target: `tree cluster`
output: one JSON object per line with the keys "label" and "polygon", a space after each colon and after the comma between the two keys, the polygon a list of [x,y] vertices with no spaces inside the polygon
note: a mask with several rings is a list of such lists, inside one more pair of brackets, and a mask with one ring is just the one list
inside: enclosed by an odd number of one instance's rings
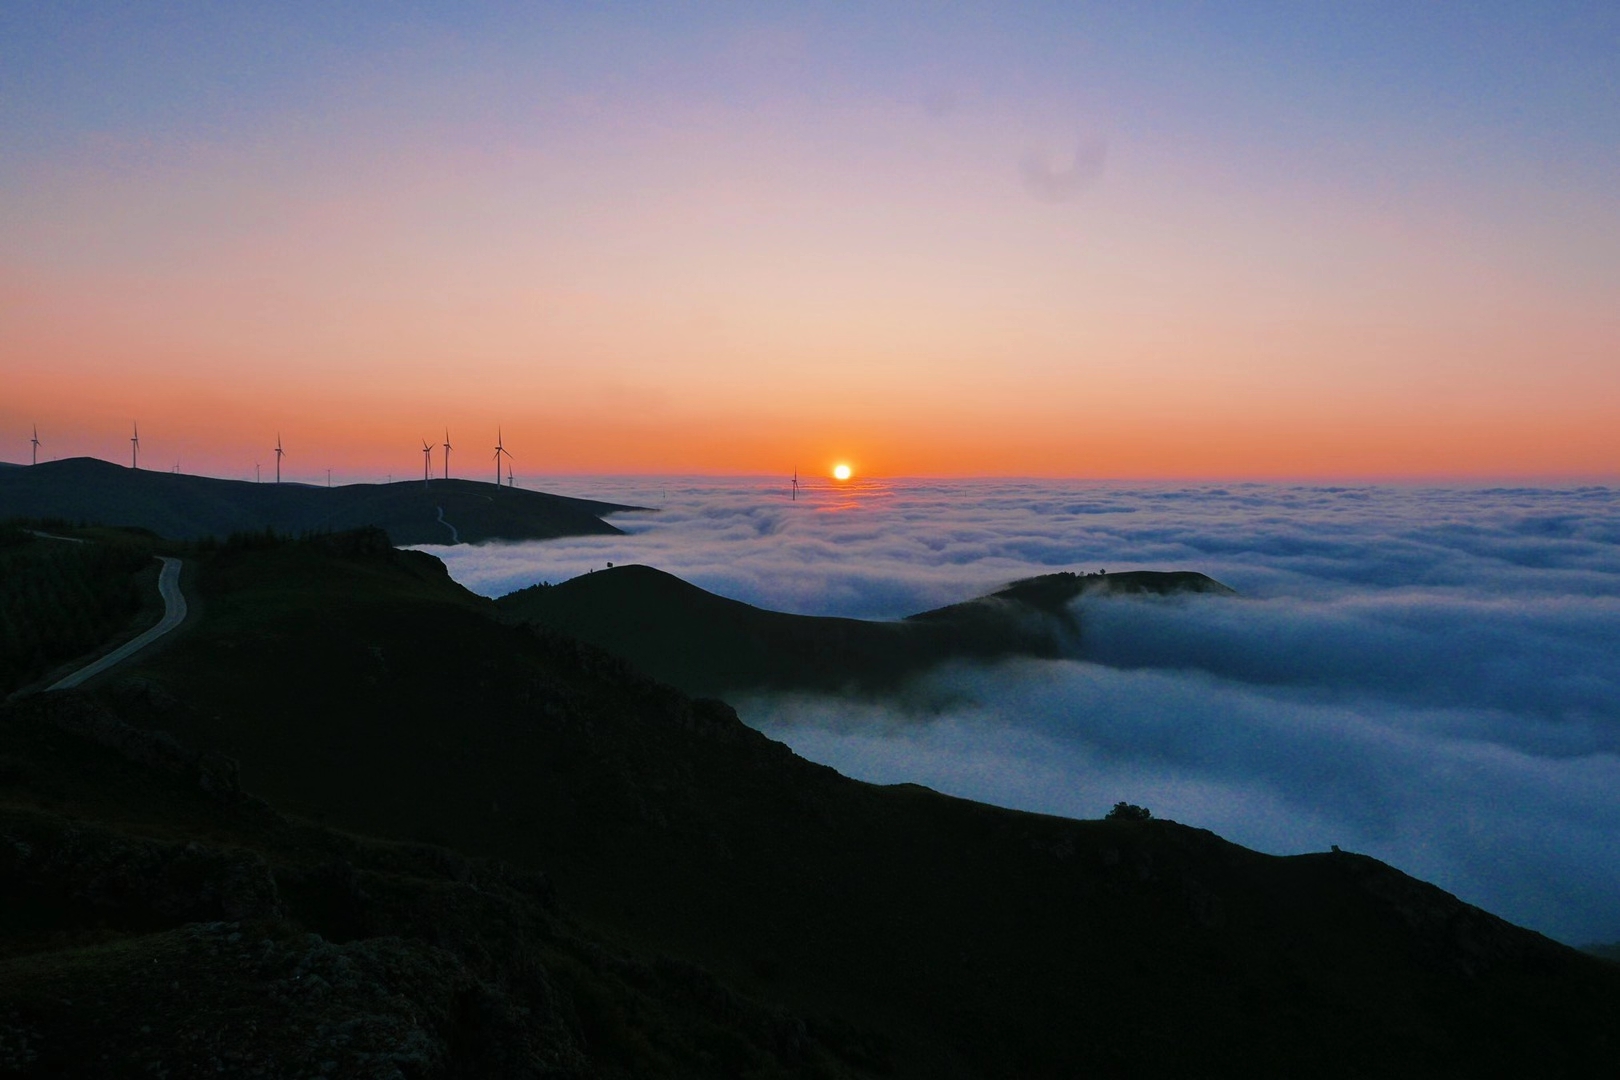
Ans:
{"label": "tree cluster", "polygon": [[[151,555],[138,546],[90,542],[78,543],[39,539],[17,529],[7,528],[0,537],[0,697],[28,684],[58,664],[89,651],[122,630],[143,604],[134,575],[151,562]],[[21,533],[29,539],[19,540],[14,533]]]}

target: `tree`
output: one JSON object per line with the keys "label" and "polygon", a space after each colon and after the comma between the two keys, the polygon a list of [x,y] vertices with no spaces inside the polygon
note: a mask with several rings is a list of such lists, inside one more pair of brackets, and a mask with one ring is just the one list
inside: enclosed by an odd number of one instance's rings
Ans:
{"label": "tree", "polygon": [[1145,821],[1152,819],[1152,814],[1149,809],[1122,801],[1119,801],[1105,816],[1105,820],[1128,821]]}

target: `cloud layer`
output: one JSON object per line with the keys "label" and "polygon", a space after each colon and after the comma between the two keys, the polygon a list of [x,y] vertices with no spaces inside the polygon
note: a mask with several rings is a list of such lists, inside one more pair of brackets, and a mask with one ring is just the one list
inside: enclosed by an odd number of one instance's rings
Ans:
{"label": "cloud layer", "polygon": [[1620,940],[1620,496],[1608,488],[1528,489],[1285,486],[1130,486],[1051,482],[910,482],[813,489],[798,503],[759,481],[575,481],[578,492],[660,508],[614,519],[630,536],[480,548],[437,549],[459,581],[490,595],[614,562],[649,562],[724,595],[787,611],[889,618],[966,598],[1021,576],[1058,569],[1193,569],[1237,587],[1242,597],[1082,601],[1083,642],[1069,659],[933,671],[902,700],[880,704],[795,696],[739,700],[743,716],[813,758],[868,780],[914,782],[999,804],[1089,818],[1121,798],[1278,854],[1339,845],[1373,854],[1505,916],[1568,941]]}

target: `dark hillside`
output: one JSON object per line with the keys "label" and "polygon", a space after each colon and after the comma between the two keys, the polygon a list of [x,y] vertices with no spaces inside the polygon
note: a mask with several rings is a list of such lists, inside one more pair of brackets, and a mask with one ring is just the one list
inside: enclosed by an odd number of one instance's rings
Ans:
{"label": "dark hillside", "polygon": [[599,519],[602,514],[634,508],[459,479],[347,485],[331,488],[289,483],[254,483],[127,468],[91,458],[78,458],[0,471],[0,518],[16,516],[143,527],[172,539],[191,539],[270,529],[282,533],[344,530],[367,526],[382,528],[396,545],[540,539],[574,535],[616,534],[619,530]]}
{"label": "dark hillside", "polygon": [[1000,810],[910,787],[880,788],[847,780],[744,727],[724,704],[693,700],[587,645],[499,621],[496,605],[460,590],[429,557],[361,545],[347,552],[305,543],[220,555],[200,573],[207,620],[163,653],[102,687],[109,708],[241,760],[241,785],[285,808],[364,835],[443,845],[551,877],[563,909],[636,955],[667,955],[711,972],[742,998],[767,1000],[796,1016],[849,1067],[904,1076],[1375,1076],[1606,1075],[1620,1065],[1620,969],[1509,925],[1370,859],[1347,854],[1268,858],[1174,822],[1072,821]]}
{"label": "dark hillside", "polygon": [[652,567],[630,565],[589,573],[554,586],[539,585],[503,596],[497,602],[508,618],[532,622],[599,646],[629,660],[635,667],[691,693],[712,695],[747,689],[870,691],[891,688],[906,678],[949,659],[991,659],[1014,655],[1053,657],[1080,631],[1068,602],[1085,592],[1170,593],[1232,591],[1202,574],[1141,572],[1096,576],[1056,573],[1013,583],[995,594],[889,622],[807,616],[768,611],[715,595]]}
{"label": "dark hillside", "polygon": [[959,652],[995,656],[1022,646],[1034,650],[1051,649],[1041,626],[1006,626],[1017,633],[1009,641],[985,634],[956,635],[953,628],[793,615],[765,610],[717,596],[652,567],[630,565],[594,572],[554,586],[537,586],[499,599],[500,610],[514,620],[533,622],[606,649],[629,660],[636,667],[687,692],[712,695],[749,687],[804,688],[832,691],[880,687]]}
{"label": "dark hillside", "polygon": [[731,1076],[833,1078],[849,1075],[792,1014],[729,991],[699,967],[656,956],[635,956],[588,935],[560,909],[545,875],[428,846],[370,841],[286,818],[239,788],[232,762],[126,726],[116,715],[71,692],[38,696],[0,711],[0,1064],[8,1076],[512,1077]]}
{"label": "dark hillside", "polygon": [[150,545],[133,538],[103,536],[87,541],[42,537],[18,524],[0,525],[0,700],[46,675],[60,665],[121,636],[129,636],[155,621],[162,611],[156,596],[156,568]]}

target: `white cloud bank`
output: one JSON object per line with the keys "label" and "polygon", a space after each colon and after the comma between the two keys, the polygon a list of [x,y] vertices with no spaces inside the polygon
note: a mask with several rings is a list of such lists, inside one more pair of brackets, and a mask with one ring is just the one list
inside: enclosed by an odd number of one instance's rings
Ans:
{"label": "white cloud bank", "polygon": [[969,597],[1021,576],[1059,569],[1196,569],[1238,588],[1243,597],[1084,601],[1082,646],[1073,658],[931,672],[904,701],[881,706],[824,698],[758,697],[737,701],[743,716],[806,755],[868,780],[913,782],[1003,805],[1092,818],[1121,798],[1268,852],[1318,851],[1332,844],[1373,854],[1498,913],[1567,941],[1620,940],[1620,492],[1604,488],[1514,489],[1252,485],[1135,487],[1057,482],[915,482],[814,489],[798,503],[755,481],[576,480],[574,492],[661,508],[614,519],[630,536],[440,550],[457,579],[490,596],[613,562],[648,562],[722,594],[780,610],[889,618]]}

